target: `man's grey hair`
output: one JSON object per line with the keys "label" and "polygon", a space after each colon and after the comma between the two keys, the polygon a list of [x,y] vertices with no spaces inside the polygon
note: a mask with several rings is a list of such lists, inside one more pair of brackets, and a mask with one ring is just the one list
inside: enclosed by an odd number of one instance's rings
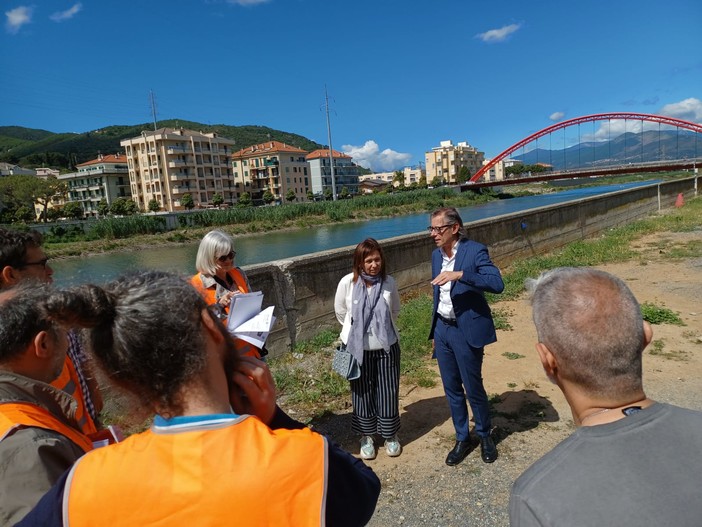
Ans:
{"label": "man's grey hair", "polygon": [[444,207],[435,210],[431,213],[430,218],[434,218],[438,216],[443,216],[446,225],[451,225],[458,224],[459,226],[458,236],[460,240],[464,240],[468,238],[467,232],[464,226],[462,218],[456,208],[452,207]]}
{"label": "man's grey hair", "polygon": [[199,273],[209,276],[214,276],[217,271],[217,261],[218,257],[223,256],[234,250],[233,240],[231,236],[219,230],[214,230],[207,233],[200,242],[196,258],[196,267]]}
{"label": "man's grey hair", "polygon": [[642,388],[642,353],[644,346],[643,321],[639,304],[629,288],[622,280],[606,272],[588,268],[557,268],[544,273],[537,279],[527,281],[527,288],[531,293],[533,316],[539,341],[546,345],[557,359],[561,375],[576,383],[589,392],[609,396],[623,395]]}

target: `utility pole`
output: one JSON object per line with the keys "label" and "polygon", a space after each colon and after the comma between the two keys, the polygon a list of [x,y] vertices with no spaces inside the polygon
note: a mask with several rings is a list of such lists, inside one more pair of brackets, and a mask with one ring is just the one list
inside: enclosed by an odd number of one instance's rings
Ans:
{"label": "utility pole", "polygon": [[337,200],[336,184],[335,179],[335,173],[333,159],[333,154],[331,132],[330,122],[329,115],[329,103],[326,84],[325,85],[325,105],[327,126],[328,134],[329,152],[329,156],[331,175],[332,189],[333,201]]}
{"label": "utility pole", "polygon": [[156,111],[156,107],[155,100],[153,92],[153,90],[150,90],[150,101],[152,113],[153,122],[154,130],[155,132],[157,130]]}

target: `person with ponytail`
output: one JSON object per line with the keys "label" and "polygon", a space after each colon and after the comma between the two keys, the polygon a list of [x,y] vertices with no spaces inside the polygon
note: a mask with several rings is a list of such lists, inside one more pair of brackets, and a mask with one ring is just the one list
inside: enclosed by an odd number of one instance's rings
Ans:
{"label": "person with ponytail", "polygon": [[276,391],[272,376],[264,361],[236,354],[231,336],[202,297],[186,280],[162,271],[147,271],[125,276],[104,287],[81,286],[48,306],[67,324],[85,327],[84,338],[99,365],[113,385],[136,397],[140,404],[155,413],[151,429],[85,455],[50,491],[20,525],[70,526],[108,525],[112,526],[249,525],[366,525],[372,516],[381,486],[374,472],[359,460],[293,419],[276,406]]}
{"label": "person with ponytail", "polygon": [[361,436],[360,456],[364,459],[374,459],[376,455],[374,437],[377,433],[383,438],[387,455],[394,458],[401,454],[402,448],[397,435],[400,426],[399,399],[400,352],[398,331],[395,324],[400,308],[400,300],[397,286],[393,278],[387,274],[385,260],[381,246],[374,238],[368,238],[356,246],[353,259],[353,270],[339,281],[335,297],[335,312],[338,320],[342,325],[341,342],[360,364],[361,376],[350,381],[353,411],[352,418],[352,430]]}

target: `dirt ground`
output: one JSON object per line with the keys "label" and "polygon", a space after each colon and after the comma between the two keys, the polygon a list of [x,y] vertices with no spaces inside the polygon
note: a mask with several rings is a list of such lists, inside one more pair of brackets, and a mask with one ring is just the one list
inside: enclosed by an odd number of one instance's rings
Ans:
{"label": "dirt ground", "polygon": [[[493,421],[500,456],[494,464],[486,465],[481,460],[478,447],[457,467],[447,467],[443,462],[454,441],[454,433],[448,408],[439,379],[436,387],[430,389],[402,387],[400,403],[402,426],[399,434],[404,450],[400,458],[389,458],[381,447],[376,459],[369,463],[381,479],[384,487],[371,525],[430,525],[434,526],[483,525],[508,526],[508,498],[512,482],[531,464],[572,432],[574,427],[569,409],[560,391],[546,380],[534,349],[536,335],[531,319],[531,310],[525,298],[517,301],[499,303],[499,307],[512,313],[509,321],[513,330],[498,332],[498,342],[487,348],[483,372],[486,389],[493,403]],[[702,242],[702,231],[690,233],[651,235],[636,243],[641,257],[629,262],[599,267],[624,279],[641,303],[650,302],[677,312],[686,326],[654,325],[654,341],[659,341],[656,354],[651,354],[652,346],[644,352],[644,386],[648,397],[689,408],[702,409],[702,258],[672,260],[666,256],[675,246]],[[350,414],[336,416],[318,426],[351,452],[358,452],[357,438],[350,434]]]}

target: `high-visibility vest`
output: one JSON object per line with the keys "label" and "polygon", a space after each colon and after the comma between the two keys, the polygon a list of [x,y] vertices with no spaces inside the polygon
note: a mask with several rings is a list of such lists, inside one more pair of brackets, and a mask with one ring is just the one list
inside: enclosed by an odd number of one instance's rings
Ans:
{"label": "high-visibility vest", "polygon": [[54,416],[48,410],[31,403],[9,402],[0,404],[0,442],[11,435],[17,430],[30,427],[40,428],[56,432],[69,439],[85,452],[92,450],[92,441],[79,431],[64,423]]}
{"label": "high-visibility vest", "polygon": [[[216,296],[216,287],[207,288],[203,285],[200,273],[196,273],[191,279],[191,284],[198,290],[205,300],[208,305],[212,305],[217,303]],[[257,358],[261,358],[260,351],[257,347],[243,340],[233,337],[236,351],[243,356],[251,356]],[[229,275],[233,280],[238,290],[242,293],[250,293],[247,282],[242,272],[238,268],[233,268],[228,271]],[[224,311],[228,314],[230,306],[226,306]],[[226,319],[222,321],[226,325]]]}
{"label": "high-visibility vest", "polygon": [[82,432],[86,435],[97,433],[97,428],[87,409],[79,378],[74,365],[70,358],[66,355],[63,368],[58,378],[50,383],[50,385],[70,395],[77,402],[76,420]]}
{"label": "high-visibility vest", "polygon": [[133,436],[121,443],[96,450],[80,459],[69,474],[64,491],[64,524],[72,527],[93,526],[96,522],[113,527],[138,525],[181,526],[261,525],[306,527],[324,525],[327,481],[326,439],[310,430],[271,430],[255,417],[243,416],[236,421],[205,429],[186,430],[161,433],[150,430]]}

